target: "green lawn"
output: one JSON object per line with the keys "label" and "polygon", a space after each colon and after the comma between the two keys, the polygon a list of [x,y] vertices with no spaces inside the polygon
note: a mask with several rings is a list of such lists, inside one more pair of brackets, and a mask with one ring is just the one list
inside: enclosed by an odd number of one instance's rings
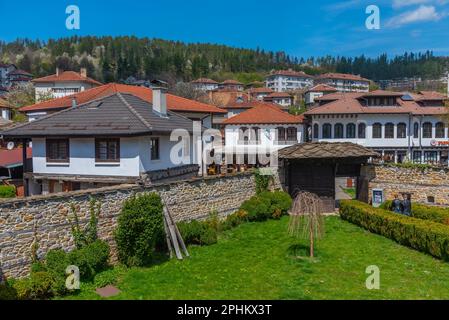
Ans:
{"label": "green lawn", "polygon": [[[270,221],[263,223],[248,223],[225,233],[220,238],[218,244],[207,247],[190,247],[191,258],[182,262],[173,260],[147,268],[135,268],[124,271],[118,286],[122,293],[114,299],[449,299],[449,264],[399,245],[388,239],[372,234],[337,217],[326,218],[326,236],[317,244],[315,261],[297,258],[297,254],[306,254],[306,248],[287,235],[288,216],[280,221]],[[370,265],[377,265],[381,272],[381,289],[370,291],[365,288],[365,268]],[[74,299],[98,299],[93,287],[88,285],[83,285],[80,294],[67,298]]]}

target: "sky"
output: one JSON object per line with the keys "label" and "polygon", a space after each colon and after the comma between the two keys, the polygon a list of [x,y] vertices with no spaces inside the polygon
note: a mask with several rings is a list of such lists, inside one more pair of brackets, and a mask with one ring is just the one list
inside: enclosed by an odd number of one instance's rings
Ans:
{"label": "sky", "polygon": [[[75,35],[133,35],[139,37],[151,37],[189,42],[215,43],[247,48],[258,48],[275,51],[284,51],[294,56],[303,57],[331,55],[336,56],[376,56],[382,53],[392,56],[406,52],[433,51],[435,55],[449,55],[449,0],[345,0],[341,1],[319,0],[284,0],[275,2],[262,0],[227,0],[223,1],[207,0],[69,0],[28,0],[12,1],[0,0],[1,23],[0,40],[9,41],[19,38],[28,38],[45,40]],[[80,11],[80,30],[70,30],[66,29],[66,8],[70,5],[77,5]],[[368,5],[375,5],[379,8],[380,20],[380,29],[367,29],[365,22],[369,16],[366,12]]]}

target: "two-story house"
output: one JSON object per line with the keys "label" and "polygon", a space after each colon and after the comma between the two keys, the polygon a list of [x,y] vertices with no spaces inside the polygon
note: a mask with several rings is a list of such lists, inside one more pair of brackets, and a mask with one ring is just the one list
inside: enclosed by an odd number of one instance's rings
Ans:
{"label": "two-story house", "polygon": [[293,105],[294,101],[294,98],[289,94],[285,92],[274,92],[266,96],[262,99],[266,102],[273,103],[277,104],[283,107],[287,108]]}
{"label": "two-story house", "polygon": [[234,80],[226,80],[218,85],[220,90],[231,91],[238,91],[240,92],[244,90],[244,84],[238,81]]}
{"label": "two-story house", "polygon": [[441,163],[448,164],[449,140],[449,135],[446,115],[448,110],[445,106],[446,96],[433,92],[422,92],[415,94],[377,90],[369,93],[338,93],[326,95],[318,99],[319,103],[305,114],[310,126],[310,139],[315,142],[352,142],[373,149],[383,156],[384,161],[394,161],[398,162],[411,161],[418,163]]}
{"label": "two-story house", "polygon": [[308,88],[313,86],[314,82],[313,77],[303,72],[298,72],[291,69],[287,70],[281,70],[273,72],[266,77],[265,82],[267,87],[277,92],[291,92]]}
{"label": "two-story house", "polygon": [[334,88],[340,92],[369,92],[370,80],[363,78],[358,75],[347,74],[337,73],[327,73],[317,76],[315,79],[315,84],[323,84],[328,85]]}
{"label": "two-story house", "polygon": [[320,84],[308,89],[305,93],[305,103],[308,107],[309,106],[315,103],[315,99],[322,97],[324,95],[337,92],[337,91],[338,90],[333,87],[324,84]]}
{"label": "two-story house", "polygon": [[211,79],[205,78],[201,78],[193,81],[191,81],[192,86],[197,90],[204,91],[208,92],[209,91],[217,90],[219,88],[219,84],[218,82]]}
{"label": "two-story house", "polygon": [[253,100],[263,101],[265,97],[266,97],[272,93],[275,92],[270,88],[263,87],[260,87],[256,88],[252,88],[248,90],[249,95],[252,101]]}
{"label": "two-story house", "polygon": [[32,80],[35,87],[35,98],[37,102],[41,101],[43,97],[47,98],[50,96],[54,98],[59,98],[71,95],[93,88],[97,87],[103,84],[87,76],[87,72],[85,68],[82,68],[80,72],[68,71],[63,71],[58,68],[56,70],[56,74]]}
{"label": "two-story house", "polygon": [[[32,155],[33,171],[25,174],[25,190],[28,195],[53,193],[99,187],[117,184],[142,182],[151,183],[163,179],[198,175],[199,168],[194,154],[197,150],[192,134],[194,130],[194,122],[174,112],[168,110],[166,93],[161,89],[153,89],[152,101],[130,94],[116,92],[104,97],[81,104],[2,132],[4,140],[15,140],[23,143],[32,142]],[[183,136],[178,133],[173,140],[171,135],[175,130],[182,130]],[[201,134],[201,125],[197,124],[199,128]]]}
{"label": "two-story house", "polygon": [[[295,116],[283,111],[277,106],[266,104],[260,104],[256,106],[227,119],[223,123],[225,140],[224,153],[227,159],[232,158],[234,159],[233,163],[256,165],[260,164],[259,157],[264,157],[288,146],[303,142],[304,133],[303,116]],[[242,157],[243,163],[238,163],[236,157]]]}

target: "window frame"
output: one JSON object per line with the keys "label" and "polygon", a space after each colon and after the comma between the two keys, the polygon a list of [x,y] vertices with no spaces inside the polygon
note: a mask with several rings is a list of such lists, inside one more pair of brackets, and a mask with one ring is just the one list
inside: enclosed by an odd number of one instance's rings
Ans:
{"label": "window frame", "polygon": [[[346,126],[346,138],[349,139],[356,139],[356,125],[353,123],[348,123]],[[352,128],[352,131],[350,131],[350,128]]]}
{"label": "window frame", "polygon": [[[50,139],[46,139],[46,162],[49,163],[57,163],[66,164],[70,163],[70,140],[67,138],[48,138]],[[50,158],[50,143],[64,143],[66,146],[66,153],[65,158],[61,159],[54,159]]]}
{"label": "window frame", "polygon": [[295,127],[288,127],[286,130],[286,141],[291,142],[297,142],[298,140],[298,129]]}
{"label": "window frame", "polygon": [[[446,137],[445,128],[445,124],[442,122],[437,122],[435,125],[435,138],[438,139],[444,139]],[[440,134],[439,130],[442,130],[442,135]]]}
{"label": "window frame", "polygon": [[397,139],[403,139],[407,138],[407,124],[402,122],[400,123],[398,123],[396,127],[396,131]]}
{"label": "window frame", "polygon": [[[378,122],[377,122],[372,125],[372,138],[375,139],[382,139],[382,124]],[[378,129],[378,133],[377,131]],[[377,133],[379,134],[376,134]]]}
{"label": "window frame", "polygon": [[384,127],[384,138],[387,139],[394,139],[395,137],[395,127],[394,123],[388,122],[390,123],[386,123]]}
{"label": "window frame", "polygon": [[[366,139],[366,129],[367,127],[365,123],[359,123],[358,126],[357,131],[357,135],[358,139]],[[363,133],[362,135],[361,130],[363,127]]]}
{"label": "window frame", "polygon": [[[160,138],[158,137],[151,137],[150,140],[150,160],[153,161],[157,161],[161,160],[160,151]],[[153,157],[153,149],[154,145],[153,142],[156,141],[157,151],[157,158],[155,157]]]}
{"label": "window frame", "polygon": [[[95,162],[98,163],[120,163],[121,159],[120,148],[120,138],[95,138]],[[106,147],[107,159],[100,159],[100,143],[103,143],[101,142],[106,142],[107,146]],[[114,158],[110,158],[109,151],[109,143],[113,143],[112,142],[116,143],[116,150],[115,148],[116,157]]]}
{"label": "window frame", "polygon": [[[322,130],[322,138],[325,139],[332,139],[332,125],[329,123],[325,123],[324,125],[323,123]],[[325,131],[327,128],[328,130],[328,136]]]}
{"label": "window frame", "polygon": [[334,139],[344,139],[344,125],[341,123],[336,123],[334,126]]}
{"label": "window frame", "polygon": [[[431,122],[426,122],[422,124],[422,138],[425,139],[429,139],[433,138],[433,126]],[[429,133],[425,131],[429,129],[430,129],[430,133],[430,135],[425,134],[428,133]]]}
{"label": "window frame", "polygon": [[316,122],[313,126],[313,139],[319,139],[319,126]]}

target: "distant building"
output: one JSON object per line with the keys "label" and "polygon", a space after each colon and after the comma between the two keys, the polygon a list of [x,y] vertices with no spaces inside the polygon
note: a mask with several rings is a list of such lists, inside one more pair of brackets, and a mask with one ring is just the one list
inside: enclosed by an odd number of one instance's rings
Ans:
{"label": "distant building", "polygon": [[288,92],[305,89],[313,86],[314,82],[313,77],[303,72],[298,72],[290,69],[288,70],[282,70],[273,72],[266,77],[266,86],[276,92]]}
{"label": "distant building", "polygon": [[0,118],[7,121],[11,120],[12,116],[11,111],[11,107],[9,106],[8,105],[6,101],[0,98]]}
{"label": "distant building", "polygon": [[308,90],[305,94],[305,101],[306,105],[311,105],[315,103],[315,99],[324,96],[324,95],[337,92],[337,91],[338,90],[333,87],[323,84],[319,84]]}
{"label": "distant building", "polygon": [[[1,87],[7,90],[15,86],[21,86],[27,84],[31,81],[33,77],[30,73],[23,70],[18,69],[14,64],[4,64],[0,63],[0,87]],[[0,89],[0,96],[2,93]]]}
{"label": "distant building", "polygon": [[220,90],[237,91],[243,91],[244,89],[244,84],[235,80],[226,80],[218,85]]}
{"label": "distant building", "polygon": [[14,71],[18,69],[17,68],[14,64],[8,64],[0,63],[0,86],[6,88],[10,87],[9,86],[8,77],[9,73]]}
{"label": "distant building", "polygon": [[315,78],[315,84],[325,84],[335,88],[338,92],[369,92],[370,80],[363,78],[358,75],[347,74],[337,73],[326,73],[319,76]]}
{"label": "distant building", "polygon": [[385,90],[389,89],[390,90],[401,90],[405,91],[407,90],[412,91],[417,90],[418,86],[422,81],[423,80],[419,77],[406,77],[402,78],[398,78],[387,80],[379,80],[378,82],[381,89]]}
{"label": "distant building", "polygon": [[278,92],[274,92],[264,97],[264,101],[274,103],[284,107],[288,107],[293,105],[293,98],[290,94],[286,93]]}
{"label": "distant building", "polygon": [[201,78],[191,82],[191,83],[194,87],[196,90],[205,91],[211,91],[216,90],[219,88],[219,84],[218,82],[211,79],[205,78]]}
{"label": "distant building", "polygon": [[265,97],[274,92],[271,88],[261,87],[259,88],[252,88],[248,90],[248,92],[252,100],[254,100],[263,101]]}
{"label": "distant building", "polygon": [[42,97],[46,97],[50,94],[54,98],[59,98],[78,93],[102,85],[102,83],[88,77],[86,69],[82,68],[80,73],[69,71],[60,71],[57,67],[56,74],[32,80],[33,81],[35,88],[36,101],[41,101]]}

